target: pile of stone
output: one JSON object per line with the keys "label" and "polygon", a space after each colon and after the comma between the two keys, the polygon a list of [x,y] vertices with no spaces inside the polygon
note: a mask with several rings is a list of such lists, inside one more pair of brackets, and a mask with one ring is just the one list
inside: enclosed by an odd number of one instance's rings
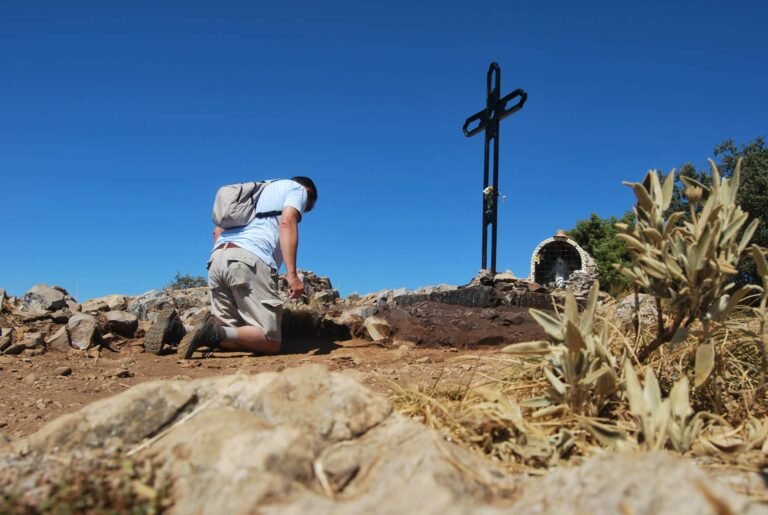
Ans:
{"label": "pile of stone", "polygon": [[[173,344],[177,343],[189,327],[211,308],[208,287],[181,289],[152,290],[134,297],[123,295],[109,295],[79,303],[63,287],[40,284],[34,286],[20,298],[8,298],[4,290],[0,290],[0,353],[8,355],[24,354],[28,356],[50,351],[88,350],[104,346],[119,346],[128,341],[142,338],[156,320],[160,311],[170,309],[174,311],[174,319],[179,321]],[[339,292],[333,288],[329,279],[310,272],[302,272],[306,288],[303,298],[288,301],[287,282],[282,277],[279,283],[281,296],[285,299],[288,313],[286,323],[295,325],[298,316],[304,325],[303,332],[312,335],[318,331],[323,313],[339,300]],[[308,315],[311,320],[310,326],[306,327]]]}
{"label": "pile of stone", "polygon": [[[495,274],[484,269],[467,284],[462,286],[445,285],[428,286],[414,290],[402,288],[341,298],[329,279],[308,271],[302,273],[306,291],[299,300],[288,299],[287,282],[283,276],[279,282],[279,292],[285,303],[283,333],[285,339],[327,338],[340,339],[363,338],[386,344],[469,346],[477,344],[508,343],[538,334],[527,312],[528,308],[549,309],[562,298],[563,291],[549,289],[528,280],[517,278],[510,272]],[[178,342],[192,324],[211,309],[207,287],[172,290],[152,290],[137,296],[109,295],[79,303],[64,289],[58,286],[36,285],[19,299],[6,299],[4,305],[10,316],[0,319],[0,352],[8,354],[33,354],[48,351],[88,350],[95,347],[120,345],[128,340],[141,339],[156,321],[160,310],[173,310],[174,321],[172,345]]]}
{"label": "pile of stone", "polygon": [[323,308],[335,304],[340,297],[338,290],[334,289],[328,277],[320,276],[310,271],[301,271],[300,276],[304,283],[305,289],[304,293],[300,299],[293,300],[288,298],[288,285],[287,280],[284,275],[281,276],[278,284],[279,288],[279,293],[286,303],[292,306],[302,305]]}

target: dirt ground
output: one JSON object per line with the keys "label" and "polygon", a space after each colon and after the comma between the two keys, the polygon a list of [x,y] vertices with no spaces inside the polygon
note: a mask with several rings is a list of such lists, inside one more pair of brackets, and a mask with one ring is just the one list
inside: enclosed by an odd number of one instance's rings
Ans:
{"label": "dirt ground", "polygon": [[[0,356],[0,442],[17,440],[32,433],[48,422],[97,400],[116,394],[142,382],[156,380],[187,380],[239,372],[251,374],[319,363],[332,371],[341,371],[377,391],[385,393],[398,386],[434,388],[437,383],[443,388],[465,385],[504,366],[505,355],[500,350],[510,343],[544,338],[544,333],[523,307],[500,306],[494,309],[465,307],[433,302],[419,302],[411,306],[381,309],[377,315],[387,319],[392,328],[391,338],[380,344],[361,338],[360,326],[351,331],[345,326],[313,333],[321,336],[306,337],[301,318],[284,325],[283,352],[274,356],[218,352],[205,359],[179,360],[172,347],[159,356],[144,352],[143,338],[120,339],[107,348],[61,352],[50,351],[35,355]],[[40,327],[30,326],[30,330],[50,333],[57,328],[49,322],[39,322]],[[9,318],[3,322],[11,326],[21,326],[20,321]]]}
{"label": "dirt ground", "polygon": [[173,349],[159,357],[144,352],[141,338],[129,341],[114,351],[104,349],[88,353],[73,351],[65,354],[51,352],[37,356],[0,356],[0,434],[7,441],[17,440],[32,433],[51,420],[80,408],[91,402],[113,395],[142,382],[156,380],[186,380],[238,372],[252,374],[311,364],[321,364],[334,371],[342,371],[375,390],[385,393],[397,385],[431,387],[438,380],[441,385],[464,384],[503,365],[492,358],[504,359],[501,349],[505,344],[476,346],[468,348],[379,345],[366,340],[289,342],[284,352],[275,356],[259,356],[242,353],[216,353],[207,359],[178,360]]}

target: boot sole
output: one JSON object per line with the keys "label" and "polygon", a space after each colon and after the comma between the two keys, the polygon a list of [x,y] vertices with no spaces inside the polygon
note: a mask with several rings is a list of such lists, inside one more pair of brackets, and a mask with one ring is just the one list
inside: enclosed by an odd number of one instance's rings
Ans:
{"label": "boot sole", "polygon": [[144,342],[145,351],[157,355],[161,354],[166,342],[164,341],[166,333],[170,327],[173,319],[176,315],[175,309],[171,307],[159,311],[157,320],[145,335]]}

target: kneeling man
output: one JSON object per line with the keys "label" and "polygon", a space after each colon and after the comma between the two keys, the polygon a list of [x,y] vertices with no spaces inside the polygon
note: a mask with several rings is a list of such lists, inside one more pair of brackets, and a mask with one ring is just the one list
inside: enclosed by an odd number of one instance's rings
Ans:
{"label": "kneeling man", "polygon": [[288,180],[276,180],[266,185],[256,204],[256,218],[247,225],[225,230],[216,226],[214,230],[214,244],[208,264],[208,283],[212,305],[211,314],[184,336],[179,345],[178,352],[183,359],[191,359],[194,352],[202,347],[214,350],[278,353],[281,345],[282,302],[278,294],[278,270],[284,261],[290,298],[299,298],[304,290],[304,284],[297,274],[298,226],[304,213],[311,211],[317,199],[317,188],[311,179],[299,176]]}

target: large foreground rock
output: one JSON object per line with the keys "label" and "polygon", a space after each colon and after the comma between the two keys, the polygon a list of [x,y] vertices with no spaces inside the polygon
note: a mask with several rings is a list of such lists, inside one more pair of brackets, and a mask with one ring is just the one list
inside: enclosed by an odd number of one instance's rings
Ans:
{"label": "large foreground rock", "polygon": [[555,472],[542,479],[509,476],[491,462],[445,441],[441,436],[392,411],[390,402],[345,376],[314,366],[273,373],[228,376],[187,382],[173,381],[146,383],[50,423],[0,457],[0,491],[22,495],[22,499],[37,505],[52,493],[51,483],[66,481],[74,469],[97,468],[99,459],[132,457],[153,459],[159,468],[157,482],[171,481],[172,513],[307,513],[320,514],[355,513],[632,513],[636,515],[656,513],[723,513],[722,505],[733,513],[758,513],[762,510],[713,482],[691,464],[663,454],[608,456],[592,460],[580,468]]}

